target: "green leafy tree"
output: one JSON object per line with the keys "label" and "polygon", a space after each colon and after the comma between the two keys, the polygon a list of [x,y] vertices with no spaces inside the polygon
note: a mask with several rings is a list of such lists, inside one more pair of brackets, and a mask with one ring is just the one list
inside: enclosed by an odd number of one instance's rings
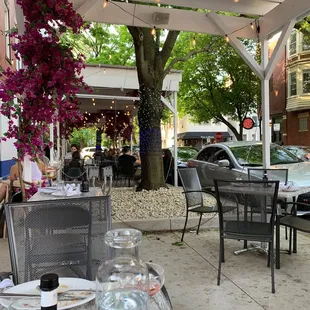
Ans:
{"label": "green leafy tree", "polygon": [[[184,65],[180,67],[183,71],[179,106],[182,113],[189,114],[195,122],[202,123],[206,123],[210,121],[221,122],[228,126],[238,140],[242,140],[243,132],[242,121],[249,112],[257,112],[260,99],[260,83],[258,78],[241,58],[234,50],[223,38],[206,35],[201,35],[196,38],[196,48],[213,44],[209,53],[201,53],[190,59]],[[178,44],[181,46],[187,46],[190,51],[192,37],[187,34],[180,38]],[[246,41],[247,49],[255,56],[256,45]],[[227,120],[227,116],[240,124],[237,130],[232,123]]]}
{"label": "green leafy tree", "polygon": [[135,61],[134,56],[134,48],[132,39],[125,26],[118,26],[96,23],[94,22],[89,24],[89,28],[78,34],[74,34],[69,31],[62,38],[63,42],[70,45],[76,53],[82,53],[86,58],[86,63],[100,64],[123,65],[134,65]]}
{"label": "green leafy tree", "polygon": [[96,141],[96,128],[94,127],[90,128],[83,128],[79,129],[75,128],[73,131],[69,140],[70,142],[70,144],[78,144],[81,149],[88,146],[94,146],[94,145]]}

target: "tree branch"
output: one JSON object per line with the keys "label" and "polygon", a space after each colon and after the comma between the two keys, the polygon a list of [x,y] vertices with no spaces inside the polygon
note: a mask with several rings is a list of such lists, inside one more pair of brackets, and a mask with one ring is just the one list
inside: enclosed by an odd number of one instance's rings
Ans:
{"label": "tree branch", "polygon": [[206,52],[210,52],[211,49],[213,45],[218,39],[217,37],[214,37],[209,45],[200,50],[193,50],[188,53],[185,57],[181,57],[179,58],[177,57],[172,60],[166,68],[164,72],[166,76],[168,73],[169,75],[170,70],[173,68],[176,63],[180,62],[184,62],[186,61],[193,56],[197,55],[198,54]]}
{"label": "tree branch", "polygon": [[171,55],[171,53],[177,40],[180,31],[178,31],[170,30],[168,34],[162,49],[160,53],[161,61],[163,68],[164,68],[167,62]]}

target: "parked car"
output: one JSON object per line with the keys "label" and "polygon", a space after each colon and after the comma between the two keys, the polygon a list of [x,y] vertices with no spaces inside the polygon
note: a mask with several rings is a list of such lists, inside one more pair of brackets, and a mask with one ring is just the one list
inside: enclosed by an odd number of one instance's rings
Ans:
{"label": "parked car", "polygon": [[[198,150],[193,147],[189,147],[185,146],[186,147],[178,147],[178,154],[177,158],[178,164],[178,168],[186,168],[188,160],[193,158],[197,155],[198,151]],[[173,158],[174,156],[174,148],[172,147],[168,149],[171,151]]]}
{"label": "parked car", "polygon": [[[82,149],[81,154],[81,158],[84,159],[86,158],[84,157],[89,158],[93,158],[93,156],[96,151],[96,147],[86,147]],[[103,151],[104,151],[103,147],[102,150]]]}
{"label": "parked car", "polygon": [[[237,178],[248,180],[247,169],[250,167],[262,167],[263,163],[263,147],[261,142],[241,142],[232,142],[212,144],[207,146],[198,153],[194,159],[188,161],[188,167],[196,167],[202,187],[207,188],[213,187],[213,179],[229,179],[234,180]],[[310,162],[305,162],[284,148],[276,144],[271,144],[270,154],[271,162],[271,168],[275,169],[279,168],[289,169],[289,173],[288,175],[289,181],[295,182],[297,186],[310,186]]]}
{"label": "parked car", "polygon": [[296,146],[284,145],[283,147],[288,150],[301,159],[305,161],[309,161],[310,159],[310,147],[308,146]]}

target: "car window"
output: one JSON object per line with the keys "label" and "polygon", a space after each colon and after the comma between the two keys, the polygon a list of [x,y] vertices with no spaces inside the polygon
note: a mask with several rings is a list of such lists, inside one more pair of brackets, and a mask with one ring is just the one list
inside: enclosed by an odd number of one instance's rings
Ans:
{"label": "car window", "polygon": [[95,152],[96,150],[96,148],[90,148],[89,151],[91,152]]}
{"label": "car window", "polygon": [[198,154],[197,159],[197,160],[202,161],[213,162],[213,158],[214,154],[220,150],[220,148],[216,147],[207,147],[204,149]]}
{"label": "car window", "polygon": [[226,151],[222,149],[221,149],[215,153],[212,159],[213,159],[213,163],[217,164],[217,161],[221,160],[225,160],[225,159],[229,161],[230,162],[231,162],[230,158]]}
{"label": "car window", "polygon": [[[261,143],[256,145],[232,146],[230,148],[233,154],[240,165],[249,166],[263,166],[263,151]],[[270,150],[270,159],[271,165],[282,164],[287,164],[301,162],[302,160],[297,157],[293,154],[287,150],[277,145],[272,144]]]}

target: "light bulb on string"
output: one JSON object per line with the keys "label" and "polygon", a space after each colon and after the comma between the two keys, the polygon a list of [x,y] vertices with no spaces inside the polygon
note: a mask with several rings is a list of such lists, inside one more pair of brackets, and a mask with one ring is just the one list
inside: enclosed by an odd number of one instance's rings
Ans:
{"label": "light bulb on string", "polygon": [[229,42],[230,40],[227,34],[226,33],[225,38],[226,42]]}
{"label": "light bulb on string", "polygon": [[154,37],[156,34],[156,28],[155,25],[151,31],[151,33]]}
{"label": "light bulb on string", "polygon": [[103,0],[103,6],[102,4],[103,8],[106,8],[108,4],[109,1],[107,0]]}
{"label": "light bulb on string", "polygon": [[192,40],[192,44],[194,48],[196,45],[196,39],[195,36]]}
{"label": "light bulb on string", "polygon": [[112,59],[112,55],[110,53],[109,57],[110,61]]}
{"label": "light bulb on string", "polygon": [[251,30],[252,28],[254,31],[254,27],[253,23],[250,23]]}

